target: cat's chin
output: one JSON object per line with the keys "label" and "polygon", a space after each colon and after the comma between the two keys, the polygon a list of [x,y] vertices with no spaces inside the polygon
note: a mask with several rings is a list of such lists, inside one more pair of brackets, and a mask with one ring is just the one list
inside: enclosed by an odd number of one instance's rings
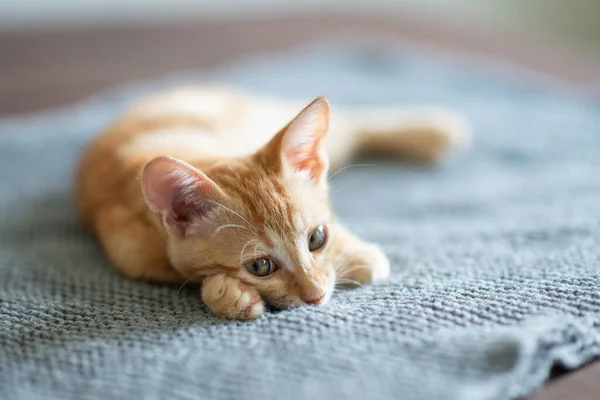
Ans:
{"label": "cat's chin", "polygon": [[322,306],[328,304],[331,299],[333,295],[333,286],[332,289],[327,291],[323,299],[318,305],[318,306]]}

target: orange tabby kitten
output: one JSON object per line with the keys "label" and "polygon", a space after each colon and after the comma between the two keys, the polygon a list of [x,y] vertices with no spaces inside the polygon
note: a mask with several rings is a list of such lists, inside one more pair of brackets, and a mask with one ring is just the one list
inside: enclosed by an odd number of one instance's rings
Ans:
{"label": "orange tabby kitten", "polygon": [[121,273],[133,279],[180,284],[190,277],[202,281],[201,297],[215,315],[237,319],[252,319],[262,315],[265,305],[282,308],[306,304],[322,304],[329,301],[336,283],[354,281],[362,284],[387,280],[389,273],[388,259],[376,245],[363,242],[338,223],[330,208],[327,175],[330,166],[338,166],[360,152],[377,151],[425,161],[434,161],[449,147],[463,143],[468,139],[468,127],[461,117],[445,110],[341,109],[331,114],[327,99],[320,96],[294,117],[302,107],[294,102],[261,97],[222,88],[201,87],[171,91],[146,98],[129,109],[89,146],[82,160],[77,177],[78,202],[82,217],[99,239],[110,260]]}

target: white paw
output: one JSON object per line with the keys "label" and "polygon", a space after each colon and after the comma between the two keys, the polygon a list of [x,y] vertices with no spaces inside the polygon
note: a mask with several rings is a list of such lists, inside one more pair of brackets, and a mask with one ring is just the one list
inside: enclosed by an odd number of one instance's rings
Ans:
{"label": "white paw", "polygon": [[387,257],[379,247],[371,244],[369,254],[371,269],[371,283],[379,283],[384,282],[388,280],[390,275],[390,265],[389,261]]}
{"label": "white paw", "polygon": [[207,305],[215,315],[226,318],[242,320],[248,320],[258,318],[264,311],[265,305],[257,291],[253,288],[240,281],[241,280],[221,274],[205,278],[202,287],[202,298]]}
{"label": "white paw", "polygon": [[347,272],[343,272],[340,276],[340,283],[348,279],[350,283],[353,281],[362,284],[366,284],[370,283],[375,284],[385,282],[389,279],[390,273],[390,265],[387,257],[377,245],[369,244],[353,257],[347,268]]}

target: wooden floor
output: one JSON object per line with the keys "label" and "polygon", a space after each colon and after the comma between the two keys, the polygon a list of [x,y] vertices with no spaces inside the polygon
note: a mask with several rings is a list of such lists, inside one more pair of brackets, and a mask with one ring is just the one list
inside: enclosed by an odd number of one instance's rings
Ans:
{"label": "wooden floor", "polygon": [[[134,80],[150,79],[177,70],[206,69],[258,51],[282,49],[361,29],[397,40],[432,46],[454,54],[472,54],[505,60],[553,78],[558,82],[584,85],[600,84],[600,56],[517,34],[511,31],[462,25],[458,23],[442,25],[418,18],[409,18],[390,20],[365,17],[354,17],[330,15],[281,18],[267,20],[189,23],[112,29],[44,31],[13,33],[0,33],[0,115],[14,115],[67,104],[112,86]],[[600,362],[596,362],[578,371],[566,374],[559,370],[554,371],[555,378],[527,400],[600,400]]]}

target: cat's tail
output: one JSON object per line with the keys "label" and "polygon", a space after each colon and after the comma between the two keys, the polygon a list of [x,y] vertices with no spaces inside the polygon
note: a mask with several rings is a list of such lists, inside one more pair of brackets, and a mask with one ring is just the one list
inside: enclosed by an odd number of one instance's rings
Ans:
{"label": "cat's tail", "polygon": [[356,110],[344,110],[342,115],[338,116],[343,119],[345,128],[352,132],[352,157],[366,154],[400,158],[412,161],[431,163],[440,160],[449,150],[469,147],[471,140],[471,127],[467,120],[462,116],[450,110],[442,108],[414,108],[406,109],[390,108],[392,109]]}

